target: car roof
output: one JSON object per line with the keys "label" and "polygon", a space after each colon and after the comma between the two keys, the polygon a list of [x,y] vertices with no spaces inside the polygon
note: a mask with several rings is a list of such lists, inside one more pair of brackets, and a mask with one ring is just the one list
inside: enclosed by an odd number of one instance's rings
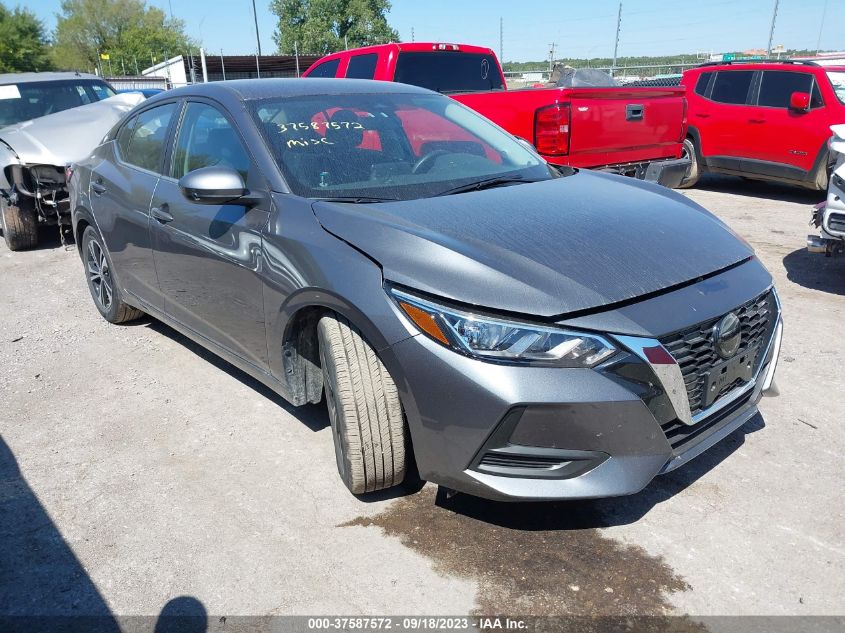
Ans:
{"label": "car roof", "polygon": [[59,81],[78,79],[98,79],[105,82],[103,78],[93,74],[74,72],[26,72],[24,73],[12,73],[0,74],[0,85],[31,83],[32,82]]}
{"label": "car roof", "polygon": [[715,62],[708,62],[688,69],[684,72],[701,71],[734,70],[747,70],[751,71],[764,70],[788,70],[811,72],[839,71],[845,67],[839,66],[823,66],[812,61],[806,60],[776,60],[744,61],[741,60],[737,61]]}
{"label": "car roof", "polygon": [[194,84],[167,91],[151,98],[146,103],[173,97],[202,96],[224,100],[228,99],[249,100],[277,97],[292,97],[353,94],[383,94],[387,93],[404,94],[438,94],[426,89],[400,83],[368,80],[321,78],[302,78],[284,79],[268,78],[219,81]]}

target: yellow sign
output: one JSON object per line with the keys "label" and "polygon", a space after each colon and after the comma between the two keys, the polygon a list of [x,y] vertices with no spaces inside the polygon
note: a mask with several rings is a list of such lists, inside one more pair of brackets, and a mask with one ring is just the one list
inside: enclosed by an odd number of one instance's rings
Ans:
{"label": "yellow sign", "polygon": [[103,53],[99,55],[102,60],[109,60],[110,58],[109,54],[107,53]]}

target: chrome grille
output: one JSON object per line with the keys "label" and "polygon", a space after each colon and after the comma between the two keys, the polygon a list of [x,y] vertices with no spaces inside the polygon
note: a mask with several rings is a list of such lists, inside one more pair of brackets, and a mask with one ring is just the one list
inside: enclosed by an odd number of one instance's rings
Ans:
{"label": "chrome grille", "polygon": [[[692,415],[696,415],[705,408],[705,388],[708,372],[724,362],[716,353],[713,342],[713,329],[721,316],[693,326],[685,330],[665,336],[659,340],[679,364],[685,382]],[[740,355],[746,351],[756,347],[758,351],[753,361],[755,374],[759,367],[768,341],[772,334],[777,310],[773,293],[769,291],[732,310],[740,318],[742,335],[740,348],[735,355]],[[713,402],[745,383],[739,380],[724,386]]]}

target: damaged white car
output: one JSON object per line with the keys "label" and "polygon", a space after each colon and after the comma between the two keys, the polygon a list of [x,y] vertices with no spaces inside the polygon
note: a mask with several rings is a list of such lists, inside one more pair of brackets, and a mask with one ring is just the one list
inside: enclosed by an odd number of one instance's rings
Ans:
{"label": "damaged white car", "polygon": [[70,213],[66,182],[66,167],[69,163],[86,157],[99,143],[112,126],[129,110],[145,98],[139,93],[116,94],[111,86],[97,76],[77,73],[23,73],[0,75],[0,214],[4,239],[10,250],[20,250],[37,246],[39,225],[58,225],[62,236],[62,227],[70,223]]}

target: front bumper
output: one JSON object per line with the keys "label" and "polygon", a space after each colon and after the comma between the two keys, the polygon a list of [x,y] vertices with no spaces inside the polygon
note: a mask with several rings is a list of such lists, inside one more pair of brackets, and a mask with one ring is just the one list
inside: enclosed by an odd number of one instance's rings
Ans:
{"label": "front bumper", "polygon": [[[417,464],[423,479],[478,496],[503,500],[582,499],[626,495],[638,492],[659,474],[673,470],[708,449],[753,417],[765,389],[771,386],[782,329],[779,307],[752,380],[730,393],[697,416],[678,416],[663,377],[629,345],[632,336],[619,336],[627,350],[596,370],[522,366],[484,362],[456,354],[424,336],[414,336],[391,347],[387,353],[401,370],[398,383],[409,422]],[[714,314],[733,310],[738,284],[749,276],[737,270],[688,288],[687,293],[705,296]],[[661,312],[676,292],[638,305],[640,317]],[[648,336],[636,336],[647,345],[661,344]],[[637,319],[635,310],[626,312],[624,318]],[[764,277],[758,271],[750,276],[758,282]],[[678,418],[689,418],[683,425]]]}

